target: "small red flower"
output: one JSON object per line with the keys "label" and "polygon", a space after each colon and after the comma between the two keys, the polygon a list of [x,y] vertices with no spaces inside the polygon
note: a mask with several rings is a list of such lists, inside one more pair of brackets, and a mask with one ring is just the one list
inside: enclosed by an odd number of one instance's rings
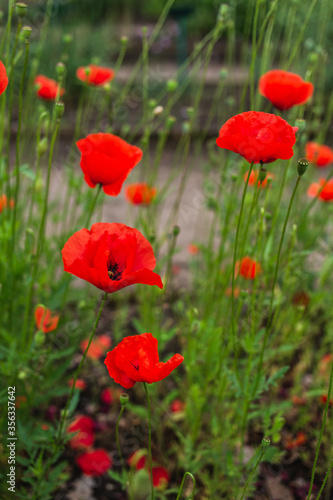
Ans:
{"label": "small red flower", "polygon": [[92,446],[94,442],[94,429],[95,425],[93,419],[89,417],[78,415],[75,419],[68,427],[66,432],[71,433],[78,431],[80,431],[68,441],[71,448],[75,449],[80,448],[88,448]]}
{"label": "small red flower", "polygon": [[80,278],[109,293],[115,292],[127,286],[139,283],[157,286],[163,288],[160,276],[151,270],[155,268],[156,260],[151,245],[138,230],[119,223],[97,223],[92,226],[91,230],[83,229],[72,235],[66,243],[62,251],[64,270]]}
{"label": "small red flower", "polygon": [[200,250],[198,246],[194,244],[189,244],[187,248],[187,249],[189,253],[189,254],[194,255],[198,254]]}
{"label": "small red flower", "polygon": [[144,334],[127,337],[122,340],[120,344],[107,354],[105,361],[109,374],[113,378],[115,382],[127,389],[133,387],[136,382],[142,382],[151,383],[159,381],[165,378],[177,367],[181,364],[184,359],[180,354],[176,354],[165,363],[159,361],[158,349],[158,343],[157,339],[153,337],[151,333],[144,333]]}
{"label": "small red flower", "polygon": [[320,359],[319,364],[319,372],[321,375],[325,375],[327,374],[328,366],[333,360],[333,356],[331,353],[327,353],[329,354],[326,354]]}
{"label": "small red flower", "polygon": [[[0,214],[6,207],[7,209],[8,204],[7,197],[5,194],[2,194],[0,197]],[[9,208],[14,208],[15,204],[15,203],[14,199],[10,199],[9,202]]]}
{"label": "small red flower", "polygon": [[264,74],[259,81],[259,88],[260,94],[270,100],[275,107],[280,110],[287,110],[296,105],[300,105],[306,103],[311,97],[313,93],[314,87],[312,83],[306,82],[297,74],[281,70],[271,70]]}
{"label": "small red flower", "polygon": [[175,399],[170,405],[170,411],[173,413],[177,413],[184,412],[185,408],[185,403],[178,399]]}
{"label": "small red flower", "polygon": [[286,448],[289,450],[301,446],[307,442],[307,438],[305,433],[301,431],[299,432],[298,432],[296,437],[295,439],[287,438],[286,443]]}
{"label": "small red flower", "polygon": [[114,400],[113,393],[113,391],[109,388],[105,388],[102,392],[100,398],[102,403],[106,406],[111,406]]}
{"label": "small red flower", "polygon": [[[106,335],[101,335],[93,339],[90,345],[89,349],[87,353],[87,357],[91,359],[97,359],[104,355],[111,345],[111,339]],[[85,339],[80,344],[82,352],[84,353],[89,343],[89,339]]]}
{"label": "small red flower", "polygon": [[115,73],[112,69],[91,64],[85,67],[79,67],[76,72],[77,78],[89,85],[97,86],[101,86],[110,81],[114,78]]}
{"label": "small red flower", "polygon": [[[274,177],[274,175],[268,172],[267,171],[266,177],[262,183],[259,179],[258,181],[259,171],[252,170],[250,175],[248,184],[251,186],[253,186],[257,184],[263,188],[267,185],[268,181],[268,179],[273,179]],[[248,174],[248,171],[244,176],[244,182],[246,182]]]}
{"label": "small red flower", "polygon": [[312,197],[317,197],[321,200],[327,202],[333,201],[333,179],[331,180],[326,181],[325,179],[321,178],[320,178],[318,183],[312,183],[309,188],[307,192],[308,196],[314,198]]}
{"label": "small red flower", "polygon": [[125,141],[117,136],[106,133],[89,134],[86,138],[80,140],[76,143],[81,153],[81,160],[80,165],[83,172],[85,180],[90,187],[94,188],[97,184],[101,184],[105,193],[112,196],[116,196],[120,193],[123,183],[132,169],[138,164],[142,157],[142,150],[135,146],[130,145]]}
{"label": "small red flower", "polygon": [[[55,100],[58,92],[58,87],[59,87],[58,83],[54,80],[42,75],[38,75],[35,79],[35,83],[37,90],[37,96],[47,100]],[[59,95],[62,96],[66,91],[62,88]]]}
{"label": "small red flower", "polygon": [[[324,404],[325,405],[327,404],[327,400],[328,398],[327,394],[322,394],[324,395],[321,395],[319,399],[320,403]],[[333,405],[333,401],[331,398],[329,402],[329,407],[332,407]]]}
{"label": "small red flower", "polygon": [[126,199],[131,203],[137,205],[141,204],[148,205],[152,202],[156,195],[156,188],[153,188],[148,185],[149,184],[143,183],[130,184],[132,185],[127,186],[125,193]]}
{"label": "small red flower", "polygon": [[[82,379],[77,379],[76,381],[75,388],[80,390],[84,390],[86,388],[86,384],[84,380]],[[73,378],[69,380],[68,384],[71,388],[72,387],[74,382],[74,378]]]}
{"label": "small red flower", "polygon": [[291,399],[293,404],[297,406],[302,406],[306,405],[306,398],[297,396],[298,395],[293,395]]}
{"label": "small red flower", "polygon": [[83,473],[89,476],[99,476],[104,474],[107,470],[111,468],[112,464],[111,458],[107,452],[103,449],[98,449],[93,451],[85,453],[76,458],[76,462],[79,467]]}
{"label": "small red flower", "polygon": [[59,315],[52,315],[51,310],[42,305],[38,305],[35,311],[35,317],[37,328],[45,333],[55,330],[57,328],[59,319]]}
{"label": "small red flower", "polygon": [[[158,466],[154,466],[155,461],[153,458],[153,466],[152,470],[153,474],[153,486],[157,489],[163,490],[169,482],[170,476],[168,472],[165,468]],[[127,461],[130,466],[135,468],[136,470],[140,470],[146,468],[150,476],[150,471],[148,471],[149,465],[149,461],[147,455],[147,451],[143,449],[144,450],[138,450],[129,457]]]}
{"label": "small red flower", "polygon": [[306,157],[310,162],[315,164],[318,167],[325,167],[333,162],[333,151],[330,147],[313,142],[307,142],[305,148],[306,153]]}
{"label": "small red flower", "polygon": [[280,117],[272,114],[254,111],[251,111],[242,113],[231,118],[224,124],[220,130],[219,136],[216,141],[217,145],[221,148],[227,149],[239,154],[245,158],[250,163],[270,163],[278,159],[290,159],[293,155],[293,149],[296,139],[295,133],[292,127],[284,120]]}
{"label": "small red flower", "polygon": [[240,264],[237,261],[235,270],[236,276],[238,273],[246,279],[253,279],[260,273],[261,269],[261,265],[249,257],[245,257],[241,259]]}
{"label": "small red flower", "polygon": [[6,69],[3,63],[0,60],[0,95],[4,92],[8,84],[8,78],[6,73]]}

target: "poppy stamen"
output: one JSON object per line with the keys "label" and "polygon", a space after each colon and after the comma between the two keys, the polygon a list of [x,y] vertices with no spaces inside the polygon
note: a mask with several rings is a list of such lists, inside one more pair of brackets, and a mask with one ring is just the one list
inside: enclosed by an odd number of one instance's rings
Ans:
{"label": "poppy stamen", "polygon": [[121,280],[122,275],[122,271],[119,271],[119,266],[117,263],[113,263],[108,266],[108,275],[110,279],[114,281],[118,281]]}

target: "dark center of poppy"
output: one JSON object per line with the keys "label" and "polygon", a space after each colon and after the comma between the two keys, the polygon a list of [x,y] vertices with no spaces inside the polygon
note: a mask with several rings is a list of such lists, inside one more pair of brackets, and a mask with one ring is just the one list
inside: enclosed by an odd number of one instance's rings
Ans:
{"label": "dark center of poppy", "polygon": [[110,279],[114,281],[118,281],[121,280],[122,275],[122,271],[119,271],[119,265],[116,263],[110,263],[108,266],[108,275]]}

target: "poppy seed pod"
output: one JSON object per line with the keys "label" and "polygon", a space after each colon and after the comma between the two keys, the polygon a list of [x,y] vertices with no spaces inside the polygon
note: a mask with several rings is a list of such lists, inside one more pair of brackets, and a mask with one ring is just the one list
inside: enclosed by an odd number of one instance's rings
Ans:
{"label": "poppy seed pod", "polygon": [[301,177],[305,173],[308,167],[309,163],[309,161],[305,158],[301,158],[298,160],[297,169],[298,173]]}
{"label": "poppy seed pod", "polygon": [[129,395],[125,393],[121,393],[119,397],[119,400],[122,407],[124,407],[128,404],[129,400]]}
{"label": "poppy seed pod", "polygon": [[22,33],[26,42],[27,44],[29,40],[31,35],[32,29],[30,26],[24,26],[22,29]]}
{"label": "poppy seed pod", "polygon": [[65,107],[63,102],[59,101],[54,104],[55,115],[57,119],[59,119],[63,116]]}
{"label": "poppy seed pod", "polygon": [[23,18],[26,14],[27,10],[27,6],[26,4],[22,2],[18,2],[15,7],[16,13],[19,16],[17,17]]}

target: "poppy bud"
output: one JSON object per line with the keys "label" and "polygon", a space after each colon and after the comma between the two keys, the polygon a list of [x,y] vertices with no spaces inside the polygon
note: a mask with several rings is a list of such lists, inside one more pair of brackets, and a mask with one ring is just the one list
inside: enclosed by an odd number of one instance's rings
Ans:
{"label": "poppy bud", "polygon": [[302,176],[306,171],[309,164],[309,161],[305,158],[300,158],[298,161],[297,169],[299,176]]}
{"label": "poppy bud", "polygon": [[157,106],[157,102],[156,99],[149,99],[148,104],[151,109],[155,108]]}
{"label": "poppy bud", "polygon": [[171,93],[175,91],[178,87],[178,83],[177,81],[173,79],[169,79],[167,82],[166,87],[167,85],[167,91]]}
{"label": "poppy bud", "polygon": [[59,101],[54,104],[55,115],[57,119],[60,119],[62,116],[64,112],[64,103],[60,101]]}
{"label": "poppy bud", "polygon": [[305,131],[306,127],[306,121],[303,119],[298,118],[298,119],[295,120],[295,127],[298,127],[299,133],[301,133]]}
{"label": "poppy bud", "polygon": [[215,198],[213,197],[209,197],[206,202],[206,205],[209,210],[213,210],[214,211],[218,209],[218,204]]}
{"label": "poppy bud", "polygon": [[187,110],[187,114],[189,119],[192,119],[194,117],[195,113],[195,111],[193,107],[188,107]]}
{"label": "poppy bud", "polygon": [[18,2],[17,4],[16,2],[16,14],[17,14],[19,18],[23,18],[26,14],[27,9],[27,5],[26,4],[22,2]]}
{"label": "poppy bud", "polygon": [[72,43],[74,38],[72,34],[64,34],[62,38],[63,43],[68,44]]}
{"label": "poppy bud", "polygon": [[63,76],[65,73],[66,67],[64,63],[62,62],[58,62],[56,66],[56,71],[58,76]]}
{"label": "poppy bud", "polygon": [[182,124],[182,129],[184,133],[189,133],[190,131],[190,122],[186,121]]}
{"label": "poppy bud", "polygon": [[121,44],[125,46],[127,45],[128,41],[128,37],[126,36],[122,36],[120,40]]}
{"label": "poppy bud", "polygon": [[29,40],[31,35],[32,29],[30,26],[24,26],[22,29],[22,33],[26,42],[26,44]]}
{"label": "poppy bud", "polygon": [[129,395],[125,393],[121,393],[119,397],[119,400],[122,407],[124,407],[128,404],[129,400]]}
{"label": "poppy bud", "polygon": [[270,438],[266,436],[262,440],[262,447],[265,451],[270,445],[270,441],[271,442]]}
{"label": "poppy bud", "polygon": [[238,175],[234,173],[232,173],[231,175],[231,179],[234,183],[235,182],[238,180]]}
{"label": "poppy bud", "polygon": [[45,341],[45,334],[40,330],[36,333],[35,338],[35,342],[37,346],[41,346]]}
{"label": "poppy bud", "polygon": [[18,377],[20,380],[24,380],[27,376],[27,371],[25,370],[21,370],[20,372],[19,370]]}
{"label": "poppy bud", "polygon": [[318,62],[318,58],[319,58],[318,54],[315,52],[310,52],[308,56],[308,59],[310,63],[314,64]]}
{"label": "poppy bud", "polygon": [[228,96],[225,101],[226,105],[230,107],[234,106],[235,104],[235,98],[232,96]]}
{"label": "poppy bud", "polygon": [[124,124],[122,127],[122,133],[123,135],[127,135],[130,131],[130,125],[128,124]]}
{"label": "poppy bud", "polygon": [[224,68],[222,70],[221,68],[219,75],[220,79],[224,79],[223,80],[227,78],[228,74],[228,70]]}
{"label": "poppy bud", "polygon": [[38,156],[42,156],[47,152],[48,148],[48,140],[45,136],[45,138],[41,139],[38,144],[37,149]]}
{"label": "poppy bud", "polygon": [[173,234],[174,236],[178,236],[180,232],[180,227],[176,225],[175,225],[173,229]]}
{"label": "poppy bud", "polygon": [[259,172],[258,178],[259,182],[263,182],[266,178],[267,174],[267,170],[265,168],[261,168]]}
{"label": "poppy bud", "polygon": [[170,128],[176,123],[176,118],[173,116],[169,116],[166,121],[166,125],[169,129]]}

